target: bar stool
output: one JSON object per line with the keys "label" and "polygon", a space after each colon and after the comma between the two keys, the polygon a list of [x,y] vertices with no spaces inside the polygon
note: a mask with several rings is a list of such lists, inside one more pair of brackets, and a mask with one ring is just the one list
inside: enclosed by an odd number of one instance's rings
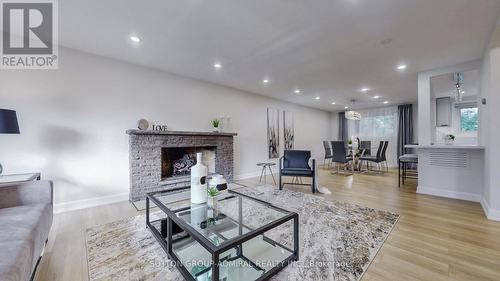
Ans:
{"label": "bar stool", "polygon": [[[398,158],[398,184],[399,188],[401,185],[401,181],[404,185],[406,179],[418,179],[418,169],[412,170],[408,170],[408,164],[418,164],[418,155],[416,154],[404,154]],[[402,172],[401,174],[401,170],[402,168]]]}
{"label": "bar stool", "polygon": [[256,163],[258,167],[262,167],[261,176],[260,174],[259,184],[261,183],[263,176],[264,178],[264,184],[266,184],[267,173],[267,169],[269,169],[271,175],[274,183],[276,186],[276,183],[271,167],[276,165],[276,163],[270,162],[264,162],[260,163]]}

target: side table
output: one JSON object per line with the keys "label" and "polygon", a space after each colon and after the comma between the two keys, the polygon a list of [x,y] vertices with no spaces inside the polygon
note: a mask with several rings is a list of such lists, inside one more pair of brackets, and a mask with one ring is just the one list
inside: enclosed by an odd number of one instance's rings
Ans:
{"label": "side table", "polygon": [[41,179],[41,173],[26,173],[24,174],[19,174],[1,175],[0,178],[0,184],[12,183],[21,182],[25,182],[39,180]]}
{"label": "side table", "polygon": [[269,169],[271,175],[274,183],[276,186],[276,183],[271,167],[276,165],[276,163],[270,162],[265,162],[261,163],[257,163],[257,166],[262,167],[261,176],[260,174],[259,185],[261,182],[263,177],[264,179],[264,184],[266,184],[267,173],[267,169]]}

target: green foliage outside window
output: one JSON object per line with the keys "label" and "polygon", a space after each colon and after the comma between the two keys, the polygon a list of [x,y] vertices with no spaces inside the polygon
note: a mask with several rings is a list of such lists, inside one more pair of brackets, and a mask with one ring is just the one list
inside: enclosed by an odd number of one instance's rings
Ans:
{"label": "green foliage outside window", "polygon": [[464,132],[476,132],[478,129],[478,109],[477,107],[475,108],[461,108],[460,111],[460,117],[461,131]]}

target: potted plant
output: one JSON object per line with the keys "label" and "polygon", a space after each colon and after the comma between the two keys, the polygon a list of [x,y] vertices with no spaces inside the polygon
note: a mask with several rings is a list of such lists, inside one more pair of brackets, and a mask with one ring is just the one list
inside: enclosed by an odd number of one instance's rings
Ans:
{"label": "potted plant", "polygon": [[453,143],[455,140],[455,136],[451,134],[447,134],[446,136],[445,134],[444,141],[445,139],[445,144],[449,145],[453,144]]}
{"label": "potted plant", "polygon": [[218,132],[220,127],[220,120],[218,119],[213,119],[211,122],[211,123],[213,127],[215,132]]}
{"label": "potted plant", "polygon": [[207,202],[208,207],[211,207],[212,209],[216,209],[217,201],[217,196],[219,192],[217,188],[215,187],[209,187],[207,190],[208,195]]}

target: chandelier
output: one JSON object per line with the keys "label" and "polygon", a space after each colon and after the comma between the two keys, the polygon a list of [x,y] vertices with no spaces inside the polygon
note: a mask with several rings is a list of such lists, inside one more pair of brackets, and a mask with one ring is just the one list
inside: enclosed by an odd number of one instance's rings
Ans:
{"label": "chandelier", "polygon": [[[345,118],[349,120],[353,120],[357,121],[361,120],[362,117],[360,113],[356,111],[352,110],[348,110],[350,111],[345,112]],[[354,99],[351,99],[350,101],[352,104],[353,105],[358,101]]]}
{"label": "chandelier", "polygon": [[354,120],[357,121],[361,120],[362,117],[360,113],[359,112],[350,110],[345,113],[346,119],[350,120]]}
{"label": "chandelier", "polygon": [[455,83],[455,88],[453,92],[453,96],[454,96],[456,102],[461,102],[463,97],[463,95],[465,92],[463,88],[464,86],[463,80],[464,82],[464,76],[463,72],[456,72],[458,73],[454,73],[454,75],[453,79]]}

